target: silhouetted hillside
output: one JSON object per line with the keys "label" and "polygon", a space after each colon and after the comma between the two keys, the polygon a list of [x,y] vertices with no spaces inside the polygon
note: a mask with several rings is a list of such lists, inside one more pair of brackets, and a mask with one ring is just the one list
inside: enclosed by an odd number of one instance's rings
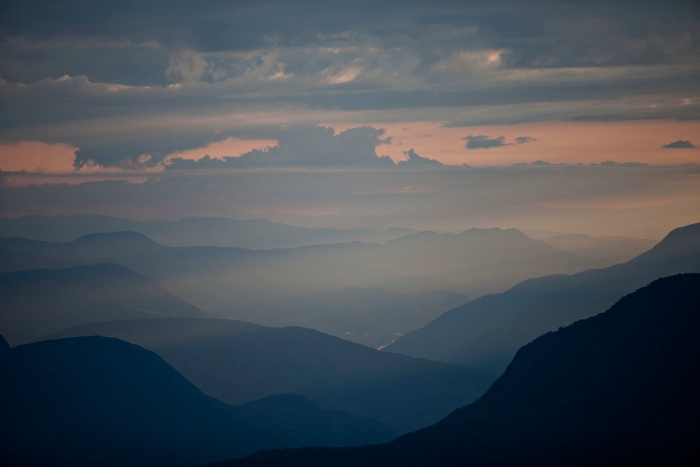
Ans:
{"label": "silhouetted hillside", "polygon": [[246,421],[227,406],[203,394],[155,354],[133,345],[118,340],[99,337],[88,337],[35,343],[8,350],[2,360],[2,384],[0,388],[2,443],[5,447],[32,460],[53,465],[195,465],[218,459],[230,458],[280,444],[272,435]]}
{"label": "silhouetted hillside", "polygon": [[479,401],[456,411],[435,425],[402,437],[387,445],[357,448],[286,450],[258,453],[250,458],[221,465],[254,467],[269,466],[427,466],[598,465],[696,465],[700,458],[700,401],[697,397],[700,379],[697,369],[700,364],[700,274],[688,274],[661,279],[625,297],[606,312],[541,337],[520,349],[506,371]]}
{"label": "silhouetted hillside", "polygon": [[90,324],[61,332],[52,337],[99,335],[119,338],[147,348],[157,353],[207,394],[230,404],[241,404],[275,394],[299,394],[311,398],[323,408],[341,410],[376,419],[400,433],[404,433],[434,423],[458,407],[471,402],[484,393],[493,379],[490,375],[467,368],[382,352],[312,330],[294,327],[272,328],[231,320],[178,319],[159,319]]}
{"label": "silhouetted hillside", "polygon": [[25,343],[47,334],[80,324],[109,320],[162,317],[190,317],[203,316],[201,311],[171,294],[157,282],[120,265],[112,264],[96,264],[63,269],[39,269],[0,274],[0,293],[3,303],[0,309],[0,331],[13,344]]}
{"label": "silhouetted hillside", "polygon": [[498,374],[503,371],[518,348],[540,335],[576,321],[602,312],[621,297],[659,277],[688,272],[700,272],[700,224],[694,224],[673,231],[653,249],[626,263],[599,270],[591,270],[570,276],[551,276],[528,280],[501,294],[482,297],[449,311],[427,325],[402,337],[386,349],[393,352],[461,364]]}
{"label": "silhouetted hillside", "polygon": [[34,240],[56,242],[70,242],[84,235],[124,231],[130,231],[142,233],[163,245],[174,246],[210,246],[258,249],[291,248],[302,246],[360,241],[367,242],[383,242],[404,235],[414,233],[412,229],[393,228],[381,232],[359,229],[344,230],[319,228],[315,229],[270,222],[265,219],[240,220],[228,218],[190,217],[174,221],[157,220],[142,222],[107,216],[89,215],[77,216],[26,216],[15,218],[0,218],[0,237],[20,237]]}
{"label": "silhouetted hillside", "polygon": [[385,442],[394,437],[394,432],[377,421],[337,411],[326,411],[302,396],[276,396],[239,407],[229,406],[206,396],[159,357],[151,352],[119,340],[101,337],[82,337],[41,342],[10,349],[4,340],[0,341],[0,372],[3,383],[0,389],[1,430],[0,455],[26,464],[43,463],[50,465],[196,465],[252,453],[261,448],[292,446],[352,445]]}
{"label": "silhouetted hillside", "polygon": [[304,396],[288,394],[278,394],[238,406],[239,413],[262,426],[268,431],[284,439],[294,439],[297,446],[341,446],[374,444],[396,438],[396,432],[374,419],[354,415],[338,410],[323,410],[320,406]]}

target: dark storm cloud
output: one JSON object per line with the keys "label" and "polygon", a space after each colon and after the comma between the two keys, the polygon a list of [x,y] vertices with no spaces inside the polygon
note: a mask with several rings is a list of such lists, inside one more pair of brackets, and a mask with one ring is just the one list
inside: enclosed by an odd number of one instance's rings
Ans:
{"label": "dark storm cloud", "polygon": [[662,146],[663,148],[668,149],[690,149],[695,148],[697,147],[690,142],[692,141],[686,140],[679,140]]}
{"label": "dark storm cloud", "polygon": [[[400,121],[408,108],[414,118],[461,126],[556,120],[605,121],[645,118],[699,119],[700,103],[680,104],[697,93],[700,70],[700,30],[695,2],[543,2],[365,1],[343,2],[299,1],[193,1],[11,0],[0,3],[0,142],[27,140],[64,143],[77,147],[76,166],[93,163],[105,166],[138,167],[143,154],[149,154],[148,164],[157,164],[169,153],[204,146],[228,134],[240,137],[254,131],[261,138],[274,138],[280,125],[330,123],[313,111],[384,112],[382,121]],[[209,115],[249,113],[261,108],[297,107],[301,112],[283,122],[242,123],[229,120],[188,129],[185,124],[154,132],[146,123],[176,114],[196,122]],[[84,123],[104,118],[105,125],[90,135]],[[439,109],[445,113],[437,115],[429,109]]]}
{"label": "dark storm cloud", "polygon": [[311,45],[330,46],[356,44],[362,36],[385,48],[411,48],[419,59],[416,70],[426,70],[457,51],[485,49],[502,50],[501,59],[508,68],[558,68],[588,66],[637,65],[680,63],[697,56],[698,31],[696,10],[691,2],[635,2],[635,15],[629,15],[629,2],[558,2],[555,9],[550,2],[476,2],[378,1],[330,2],[314,1],[284,2],[279,0],[254,2],[145,0],[120,2],[92,0],[61,2],[46,0],[4,1],[0,18],[0,31],[4,46],[0,58],[5,60],[2,74],[5,79],[33,82],[43,78],[85,74],[93,81],[161,84],[165,76],[163,68],[159,74],[155,64],[164,65],[170,51],[186,49],[204,53],[249,51],[267,47],[305,47]]}
{"label": "dark storm cloud", "polygon": [[213,141],[225,139],[230,134],[196,133],[192,132],[181,134],[169,131],[151,134],[149,139],[130,140],[126,138],[122,141],[107,142],[97,141],[82,142],[79,138],[74,145],[80,147],[75,152],[74,167],[80,168],[86,165],[97,165],[105,167],[119,167],[125,169],[138,169],[144,167],[151,167],[162,162],[166,155],[174,152],[202,147]]}
{"label": "dark storm cloud", "polygon": [[512,145],[512,143],[505,143],[505,136],[500,136],[495,138],[491,138],[486,135],[476,135],[474,136],[470,134],[462,139],[467,141],[465,147],[470,150],[477,149],[488,149],[496,147],[500,147],[508,145]]}
{"label": "dark storm cloud", "polygon": [[412,148],[407,151],[402,152],[408,159],[403,161],[398,161],[398,167],[405,168],[435,167],[441,167],[444,165],[442,163],[434,159],[432,159],[418,155]]}
{"label": "dark storm cloud", "polygon": [[516,137],[514,140],[516,144],[524,144],[532,142],[537,141],[537,139],[533,137],[527,136],[523,136],[519,137]]}
{"label": "dark storm cloud", "polygon": [[173,158],[166,167],[169,170],[241,168],[286,167],[322,167],[326,168],[373,167],[396,167],[389,156],[378,156],[376,152],[377,147],[390,141],[381,139],[384,130],[367,127],[354,128],[335,134],[333,128],[319,127],[312,128],[304,127],[293,127],[280,131],[278,138],[278,144],[272,147],[248,152],[239,157],[224,157],[223,160],[206,156],[196,161]]}

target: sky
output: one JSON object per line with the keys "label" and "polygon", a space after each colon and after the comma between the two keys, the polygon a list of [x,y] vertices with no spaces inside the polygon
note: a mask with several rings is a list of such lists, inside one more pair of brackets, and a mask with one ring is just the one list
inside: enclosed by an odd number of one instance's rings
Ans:
{"label": "sky", "polygon": [[33,214],[108,214],[137,219],[172,218],[195,215],[267,218],[306,226],[383,228],[395,226],[444,230],[498,226],[559,231],[660,237],[672,227],[700,220],[700,11],[697,2],[499,1],[484,2],[454,1],[291,2],[273,1],[23,1],[3,1],[0,9],[0,217]]}

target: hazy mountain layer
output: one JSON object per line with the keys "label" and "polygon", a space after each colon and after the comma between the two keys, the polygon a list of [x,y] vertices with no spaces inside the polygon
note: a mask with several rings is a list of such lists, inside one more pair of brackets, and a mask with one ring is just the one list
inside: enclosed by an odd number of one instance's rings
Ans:
{"label": "hazy mountain layer", "polygon": [[382,232],[359,229],[344,230],[319,228],[315,229],[271,222],[265,219],[240,220],[228,218],[189,217],[174,221],[157,220],[142,222],[107,216],[89,215],[79,216],[27,216],[16,218],[0,218],[0,237],[20,237],[35,240],[57,242],[69,242],[87,234],[126,231],[139,232],[153,239],[160,244],[170,246],[207,246],[234,247],[256,249],[291,248],[302,246],[339,243],[357,241],[382,243],[388,240],[416,232],[410,229],[394,228]]}
{"label": "hazy mountain layer", "polygon": [[236,306],[241,319],[259,324],[278,327],[295,325],[311,328],[358,343],[376,348],[390,343],[411,330],[418,329],[447,311],[469,301],[469,297],[449,290],[441,290],[412,294],[400,294],[389,290],[377,288],[350,288],[337,290],[315,291],[299,296],[267,300],[263,298]]}
{"label": "hazy mountain layer", "polygon": [[11,272],[33,269],[46,269],[65,268],[75,265],[73,262],[49,257],[31,255],[31,254],[16,252],[12,251],[0,250],[0,273]]}
{"label": "hazy mountain layer", "polygon": [[314,467],[364,466],[427,466],[599,465],[696,465],[700,457],[697,440],[700,435],[700,376],[697,371],[700,360],[700,274],[663,278],[622,299],[606,312],[541,337],[519,350],[506,371],[479,401],[456,411],[435,425],[400,438],[387,445],[354,448],[286,450],[259,453],[249,458],[221,465],[258,467],[276,465]]}
{"label": "hazy mountain layer", "polygon": [[52,337],[99,335],[119,338],[147,348],[158,354],[207,394],[228,403],[239,404],[280,393],[305,395],[327,409],[336,409],[376,419],[400,433],[404,433],[434,423],[458,407],[471,402],[486,391],[493,379],[490,375],[460,366],[450,365],[379,351],[309,329],[295,327],[272,328],[230,320],[181,319],[160,319],[109,322],[85,325],[58,333]]}
{"label": "hazy mountain layer", "polygon": [[613,263],[619,263],[627,261],[649,250],[658,243],[656,240],[627,237],[595,237],[583,234],[564,234],[547,237],[539,240],[560,250],[575,254],[589,258],[596,258],[602,261],[610,261]]}
{"label": "hazy mountain layer", "polygon": [[420,329],[407,334],[386,349],[413,356],[458,363],[498,374],[503,371],[518,348],[540,335],[576,321],[602,312],[621,297],[659,277],[686,272],[700,272],[700,224],[694,224],[673,231],[653,249],[626,263],[599,270],[591,270],[570,276],[551,276],[526,281],[501,294],[482,297],[452,310]]}
{"label": "hazy mountain layer", "polygon": [[471,229],[458,234],[447,233],[423,232],[392,240],[381,246],[355,251],[345,260],[365,266],[397,272],[411,272],[440,279],[454,290],[476,297],[489,293],[500,292],[525,279],[556,273],[572,273],[595,267],[607,266],[614,263],[590,259],[562,251],[544,243],[530,238],[516,229],[497,229]]}
{"label": "hazy mountain layer", "polygon": [[458,235],[425,232],[380,244],[353,243],[272,250],[251,250],[235,248],[198,247],[184,248],[162,246],[139,233],[123,232],[88,235],[69,243],[48,243],[15,238],[0,240],[0,248],[18,253],[45,256],[76,262],[114,261],[155,279],[182,298],[215,316],[247,320],[269,325],[303,325],[375,347],[389,344],[399,336],[423,326],[444,312],[469,300],[461,295],[471,290],[478,294],[503,290],[526,278],[548,274],[580,271],[599,263],[557,249],[528,237],[517,230],[483,230],[473,229]]}
{"label": "hazy mountain layer", "polygon": [[195,307],[177,298],[155,281],[118,264],[96,264],[62,269],[39,269],[0,274],[0,295],[2,302],[0,309],[0,331],[13,345],[29,342],[47,334],[80,324],[103,321],[141,318],[190,317],[200,317],[204,314]]}
{"label": "hazy mountain layer", "polygon": [[233,407],[206,396],[159,357],[151,352],[119,340],[100,337],[82,337],[41,342],[11,349],[5,345],[0,351],[0,368],[3,384],[0,390],[0,406],[2,410],[0,452],[28,463],[46,463],[50,465],[193,465],[249,454],[261,448],[298,446],[349,445],[385,442],[394,437],[393,431],[374,420],[337,411],[326,411],[302,396],[275,396],[240,407]]}

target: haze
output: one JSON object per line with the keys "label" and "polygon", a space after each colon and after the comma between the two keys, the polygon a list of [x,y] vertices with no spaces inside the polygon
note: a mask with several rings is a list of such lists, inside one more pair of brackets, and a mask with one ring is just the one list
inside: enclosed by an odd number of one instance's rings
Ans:
{"label": "haze", "polygon": [[18,466],[305,467],[643,465],[700,465],[700,318],[700,10],[697,0],[643,1],[323,1],[8,0],[0,8],[0,464]]}

